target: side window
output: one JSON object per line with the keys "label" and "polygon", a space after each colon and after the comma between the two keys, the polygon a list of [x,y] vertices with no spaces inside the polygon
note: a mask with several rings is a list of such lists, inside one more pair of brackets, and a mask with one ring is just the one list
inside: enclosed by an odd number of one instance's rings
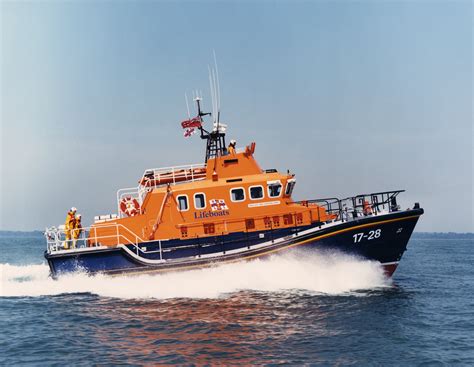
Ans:
{"label": "side window", "polygon": [[231,189],[231,201],[236,202],[242,201],[245,200],[245,192],[243,188],[233,188],[235,189]]}
{"label": "side window", "polygon": [[260,199],[264,197],[263,191],[263,187],[261,186],[253,186],[249,188],[250,195],[250,199],[255,200]]}
{"label": "side window", "polygon": [[198,193],[194,195],[194,207],[197,209],[204,209],[206,206],[206,201],[205,194],[201,193]]}
{"label": "side window", "polygon": [[281,193],[282,187],[281,183],[279,182],[274,182],[276,183],[272,183],[268,184],[268,193],[269,197],[279,197]]}
{"label": "side window", "polygon": [[177,198],[178,205],[178,209],[181,211],[187,211],[189,208],[188,203],[188,199],[187,195],[179,195]]}
{"label": "side window", "polygon": [[291,196],[293,190],[296,182],[295,180],[288,180],[286,187],[285,194],[287,196]]}

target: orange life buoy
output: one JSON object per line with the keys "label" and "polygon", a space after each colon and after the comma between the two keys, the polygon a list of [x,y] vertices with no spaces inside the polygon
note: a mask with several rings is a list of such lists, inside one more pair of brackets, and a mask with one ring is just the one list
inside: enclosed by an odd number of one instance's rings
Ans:
{"label": "orange life buoy", "polygon": [[140,213],[140,205],[136,199],[131,197],[124,197],[120,202],[120,208],[123,213],[130,217],[136,215]]}

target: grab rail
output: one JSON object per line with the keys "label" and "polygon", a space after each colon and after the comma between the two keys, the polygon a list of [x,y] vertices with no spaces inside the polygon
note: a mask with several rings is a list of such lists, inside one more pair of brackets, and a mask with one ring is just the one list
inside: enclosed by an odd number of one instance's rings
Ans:
{"label": "grab rail", "polygon": [[[161,240],[158,240],[159,249],[155,251],[147,251],[140,248],[140,245],[152,241],[146,241],[126,227],[121,224],[115,223],[114,224],[86,227],[80,229],[81,231],[77,239],[73,238],[67,239],[68,232],[70,232],[70,236],[79,229],[68,230],[61,228],[51,227],[46,229],[44,233],[47,244],[47,253],[53,253],[59,251],[64,251],[87,247],[96,247],[101,246],[101,241],[103,242],[108,239],[115,239],[115,246],[124,245],[130,245],[134,247],[137,255],[140,253],[160,253],[160,260],[163,260],[162,251]],[[97,235],[97,229],[110,229],[115,230],[114,234],[101,235]],[[119,229],[126,230],[126,234],[121,233]],[[130,235],[134,240],[130,239]]]}
{"label": "grab rail", "polygon": [[[150,168],[145,170],[139,182],[142,184],[143,180],[149,179],[156,180],[165,178],[170,179],[173,184],[177,183],[179,178],[184,178],[188,181],[191,181],[205,177],[205,173],[196,172],[195,169],[199,169],[206,170],[206,164],[201,163],[199,164],[195,164],[175,166],[168,167],[154,168]],[[160,186],[161,184],[156,185],[150,185],[153,186]]]}
{"label": "grab rail", "polygon": [[139,181],[139,185],[136,187],[124,188],[117,190],[117,211],[119,218],[123,218],[124,214],[121,212],[120,205],[121,200],[126,197],[137,199],[140,205],[140,213],[142,213],[142,206],[147,194],[155,188],[168,184],[177,184],[181,182],[191,182],[205,179],[206,175],[206,164],[200,163],[202,164],[195,164],[146,169]]}
{"label": "grab rail", "polygon": [[336,214],[336,220],[347,221],[359,217],[368,215],[369,212],[374,215],[380,214],[385,212],[389,213],[399,211],[400,209],[396,199],[399,194],[406,190],[395,190],[393,191],[387,191],[368,194],[362,194],[342,199],[334,198],[316,199],[301,201],[296,201],[297,204],[306,205],[312,203],[324,207],[329,214]]}

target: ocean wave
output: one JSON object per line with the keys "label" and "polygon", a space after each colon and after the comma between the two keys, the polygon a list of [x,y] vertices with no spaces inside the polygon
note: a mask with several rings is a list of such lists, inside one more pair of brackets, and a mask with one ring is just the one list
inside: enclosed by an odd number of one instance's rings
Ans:
{"label": "ocean wave", "polygon": [[1,284],[0,297],[32,297],[65,294],[86,293],[107,297],[130,299],[215,298],[243,290],[274,292],[294,290],[333,295],[346,294],[352,292],[390,286],[391,282],[385,276],[379,263],[360,259],[339,253],[297,253],[288,255],[218,266],[204,269],[154,275],[120,276],[113,277],[100,274],[91,276],[81,272],[64,275],[55,280],[49,277],[49,267],[45,264],[20,266],[0,263]]}

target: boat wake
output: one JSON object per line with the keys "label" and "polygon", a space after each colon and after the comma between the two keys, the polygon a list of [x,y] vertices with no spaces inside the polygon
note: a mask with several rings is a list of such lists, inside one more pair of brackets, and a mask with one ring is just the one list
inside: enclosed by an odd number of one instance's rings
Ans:
{"label": "boat wake", "polygon": [[84,293],[95,294],[99,296],[130,299],[209,298],[220,297],[243,290],[274,292],[299,290],[304,292],[334,295],[341,295],[363,290],[368,290],[391,286],[391,281],[385,277],[383,270],[379,263],[360,259],[339,253],[298,253],[277,256],[264,260],[259,259],[252,261],[218,266],[211,268],[165,274],[109,277],[101,274],[90,276],[84,273],[74,273],[62,276],[55,280],[49,278],[49,267],[45,264],[24,266],[5,264],[0,264],[1,283],[0,288],[0,297],[32,297]]}

